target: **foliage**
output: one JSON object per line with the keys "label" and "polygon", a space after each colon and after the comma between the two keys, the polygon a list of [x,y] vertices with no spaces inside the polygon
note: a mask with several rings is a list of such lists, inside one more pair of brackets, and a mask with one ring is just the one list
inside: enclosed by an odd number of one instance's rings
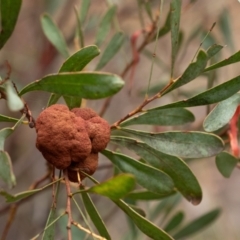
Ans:
{"label": "foliage", "polygon": [[[11,111],[19,112],[23,115],[18,118],[6,115],[0,115],[0,122],[15,123],[13,127],[0,129],[0,177],[10,189],[17,184],[9,153],[5,151],[4,144],[7,138],[18,128],[26,128],[26,123],[33,129],[36,123],[26,101],[26,95],[36,91],[42,91],[50,94],[46,107],[57,103],[62,96],[69,109],[86,104],[86,99],[95,100],[105,98],[100,114],[104,115],[112,99],[124,86],[126,74],[130,70],[132,79],[140,56],[153,41],[155,45],[164,35],[171,34],[168,38],[171,43],[171,63],[168,67],[169,80],[164,84],[159,79],[159,84],[151,88],[151,72],[144,100],[132,111],[111,125],[111,145],[101,153],[110,161],[110,166],[114,168],[116,174],[100,183],[92,177],[87,175],[94,185],[82,184],[71,186],[65,171],[63,171],[67,202],[65,212],[61,213],[57,210],[59,195],[63,193],[59,190],[64,184],[62,174],[50,183],[38,188],[39,184],[48,179],[55,173],[52,167],[48,166],[46,175],[28,190],[14,194],[2,189],[0,194],[9,203],[20,205],[24,201],[30,201],[33,196],[52,186],[53,201],[45,227],[34,239],[43,234],[42,239],[54,239],[55,234],[54,230],[57,223],[67,226],[68,240],[76,237],[75,230],[71,231],[71,226],[78,228],[82,236],[89,235],[97,239],[112,239],[107,227],[92,198],[92,194],[106,197],[128,216],[132,239],[138,239],[140,232],[153,239],[160,240],[181,239],[201,230],[215,220],[221,212],[219,208],[211,210],[189,223],[184,223],[185,215],[183,211],[174,211],[181,195],[194,205],[198,205],[203,198],[200,184],[188,164],[188,159],[200,159],[216,156],[216,165],[224,177],[230,177],[232,171],[239,162],[237,136],[237,126],[240,83],[240,75],[216,85],[216,77],[211,78],[217,69],[221,68],[240,61],[240,51],[223,60],[218,56],[223,46],[213,43],[208,47],[197,50],[194,57],[179,77],[175,77],[176,63],[180,50],[184,44],[184,38],[180,22],[182,5],[180,0],[172,0],[169,6],[169,13],[164,20],[155,18],[156,12],[148,1],[138,1],[139,7],[148,17],[152,28],[134,32],[130,40],[133,56],[119,77],[116,73],[101,72],[129,41],[126,35],[118,26],[117,13],[118,9],[116,5],[109,5],[104,15],[98,18],[99,24],[96,32],[95,45],[83,45],[88,42],[84,39],[84,27],[91,23],[86,14],[94,1],[83,0],[79,10],[75,9],[76,23],[75,35],[81,48],[74,52],[68,47],[68,43],[50,14],[43,13],[40,19],[42,30],[48,40],[65,60],[59,70],[23,86],[20,92],[10,78],[11,66],[7,65],[9,70],[6,77],[1,79],[0,84],[1,99],[5,99]],[[14,30],[21,6],[21,0],[1,0],[1,16],[2,30],[0,36],[0,48],[3,48]],[[208,106],[212,104],[217,104],[207,115],[201,127],[195,128],[191,124],[196,118],[189,108],[199,106]],[[185,93],[181,88],[201,76],[208,79],[207,88],[193,95],[191,91]],[[159,202],[148,218],[138,204],[139,200],[148,202],[154,200]],[[158,126],[171,126],[178,130],[156,132],[142,131],[141,125]],[[174,100],[167,104],[160,104],[152,109],[147,105],[165,95]],[[74,220],[71,203],[75,204],[87,227]],[[220,16],[222,32],[229,32],[228,14]],[[153,219],[158,215],[164,218],[165,223],[160,226]],[[196,36],[194,32],[185,42],[186,48]],[[137,49],[136,42],[141,34],[143,37],[142,42]],[[87,70],[90,63],[95,65],[94,71]],[[211,37],[212,26],[206,36],[206,40]],[[177,100],[181,94],[188,97],[183,100]],[[226,40],[233,46],[232,40],[229,36]],[[163,11],[163,4],[160,0],[160,11]],[[79,195],[82,199],[82,203],[76,200]],[[136,153],[129,155],[126,149]],[[69,215],[65,224],[64,215]],[[94,231],[89,221],[95,226]],[[155,60],[151,59],[152,67]],[[99,60],[95,59],[100,54]],[[96,229],[98,233],[93,233]]]}

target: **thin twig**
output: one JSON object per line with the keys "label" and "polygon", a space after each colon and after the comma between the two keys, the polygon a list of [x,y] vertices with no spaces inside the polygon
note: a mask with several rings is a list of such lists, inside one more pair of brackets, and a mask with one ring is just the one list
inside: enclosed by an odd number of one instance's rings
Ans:
{"label": "thin twig", "polygon": [[6,224],[1,237],[1,240],[5,240],[7,237],[7,235],[12,224],[14,220],[17,210],[18,207],[17,204],[13,204],[13,206],[12,204],[9,212],[9,216]]}
{"label": "thin twig", "polygon": [[106,240],[106,238],[100,236],[94,233],[93,233],[87,229],[83,227],[78,223],[74,221],[73,220],[72,224],[81,230],[91,235],[97,239],[104,240]]}
{"label": "thin twig", "polygon": [[72,192],[71,194],[70,183],[68,177],[67,169],[66,169],[63,171],[64,175],[66,188],[67,196],[66,212],[67,215],[68,213],[68,219],[67,228],[68,240],[72,240],[72,236],[71,227],[73,221],[72,219],[71,204]]}

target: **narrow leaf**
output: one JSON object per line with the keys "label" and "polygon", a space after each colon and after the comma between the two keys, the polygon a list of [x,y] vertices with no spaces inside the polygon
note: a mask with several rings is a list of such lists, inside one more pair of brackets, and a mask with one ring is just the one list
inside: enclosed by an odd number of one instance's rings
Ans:
{"label": "narrow leaf", "polygon": [[184,213],[181,211],[180,211],[176,213],[169,221],[164,228],[165,231],[168,232],[172,231],[173,230],[181,224],[184,218]]}
{"label": "narrow leaf", "polygon": [[114,6],[110,7],[100,22],[97,33],[96,38],[96,45],[99,46],[101,45],[106,38],[106,37],[109,32],[113,18],[115,14],[117,9],[116,5],[112,5]]}
{"label": "narrow leaf", "polygon": [[224,83],[212,88],[193,97],[189,99],[180,101],[155,108],[154,110],[159,109],[174,108],[185,107],[189,107],[207,105],[219,102],[226,99],[230,97],[236,93],[240,90],[240,76],[238,76]]}
{"label": "narrow leaf", "polygon": [[52,93],[48,101],[47,106],[48,107],[54,104],[56,104],[61,97],[62,96],[58,94],[54,94]]}
{"label": "narrow leaf", "polygon": [[164,173],[152,167],[137,161],[134,159],[122,154],[113,152],[106,150],[102,151],[102,153],[116,166],[123,172],[125,172],[130,173],[134,175],[139,185],[140,185],[152,192],[157,193],[161,195],[165,195],[170,193],[173,192],[174,185],[170,177]]}
{"label": "narrow leaf", "polygon": [[190,64],[181,76],[177,79],[175,81],[164,93],[165,94],[179,87],[188,83],[193,80],[201,74],[204,70],[207,64],[208,59],[208,55],[202,50],[200,50],[197,56],[197,57],[196,61]]}
{"label": "narrow leaf", "polygon": [[223,46],[215,44],[211,46],[210,46],[207,51],[208,59],[212,58],[212,57],[218,53],[223,47]]}
{"label": "narrow leaf", "polygon": [[176,240],[188,237],[188,236],[200,231],[204,228],[206,227],[214,221],[216,220],[220,213],[220,209],[215,209],[200,217],[196,219],[187,225],[174,235],[174,239],[176,239]]}
{"label": "narrow leaf", "polygon": [[85,44],[84,43],[84,37],[82,25],[81,19],[78,13],[78,11],[76,7],[74,7],[74,11],[76,16],[77,22],[77,33],[79,44],[80,47],[83,48]]}
{"label": "narrow leaf", "polygon": [[4,196],[6,200],[6,202],[10,203],[19,201],[32,195],[39,192],[48,187],[51,186],[57,182],[63,180],[61,179],[63,178],[59,179],[46,185],[43,187],[38,189],[26,191],[18,193],[14,195],[12,195],[7,192],[3,190],[0,191],[0,195]]}
{"label": "narrow leaf", "polygon": [[149,191],[145,191],[141,190],[142,191],[136,191],[129,193],[126,197],[127,199],[138,200],[145,200],[143,201],[150,200],[158,200],[169,196],[173,194],[174,194],[174,192],[170,193],[168,194],[170,195],[167,195],[163,196]]}
{"label": "narrow leaf", "polygon": [[70,110],[74,108],[79,108],[81,105],[82,99],[78,97],[74,97],[64,96],[63,97],[67,105]]}
{"label": "narrow leaf", "polygon": [[189,131],[183,132],[179,131],[156,133],[152,133],[132,130],[130,129],[120,129],[123,131],[131,134],[139,138],[144,142],[153,148],[164,153],[185,158],[201,158],[213,156],[217,154],[222,151],[224,147],[224,143],[221,138],[216,135],[202,132],[193,131]]}
{"label": "narrow leaf", "polygon": [[166,109],[152,110],[151,112],[151,109],[140,115],[129,119],[121,123],[121,127],[126,126],[140,124],[157,125],[166,126],[181,125],[186,123],[193,122],[195,119],[194,115],[188,110],[181,108],[175,109]]}
{"label": "narrow leaf", "polygon": [[10,37],[15,27],[20,10],[22,2],[22,0],[1,0],[0,3],[0,9],[1,23],[0,42],[0,49],[2,48]]}
{"label": "narrow leaf", "polygon": [[86,65],[93,59],[100,54],[100,50],[94,45],[89,45],[91,46],[87,46],[81,49],[77,52],[69,57],[63,64],[60,69],[59,72],[75,72],[83,70]]}
{"label": "narrow leaf", "polygon": [[196,205],[200,203],[202,198],[202,193],[201,188],[196,178],[184,161],[177,157],[165,154],[154,149],[141,141],[137,141],[134,139],[124,137],[112,137],[111,140],[119,145],[126,147],[130,150],[134,151],[141,157],[153,166],[161,170],[169,175],[172,179],[178,191],[182,193],[185,198],[193,204]]}
{"label": "narrow leaf", "polygon": [[82,2],[80,10],[80,15],[81,23],[84,23],[86,19],[87,14],[90,6],[90,2],[91,4],[90,0],[82,0]]}
{"label": "narrow leaf", "polygon": [[41,79],[31,83],[21,90],[20,95],[22,95],[28,92],[33,91],[40,90],[63,95],[83,98],[90,99],[97,99],[107,97],[112,95],[116,93],[123,87],[124,83],[120,77],[116,75],[105,73],[101,73],[93,72],[95,73],[87,72],[75,72],[73,73],[64,73],[48,75]]}
{"label": "narrow leaf", "polygon": [[173,75],[173,71],[176,57],[178,49],[179,31],[180,20],[181,12],[181,0],[172,0],[171,3],[171,42],[172,46],[171,61],[171,76]]}
{"label": "narrow leaf", "polygon": [[0,150],[0,177],[7,185],[8,183],[9,188],[11,188],[15,186],[16,184],[16,180],[13,172],[12,165],[10,157],[8,153],[2,150]]}
{"label": "narrow leaf", "polygon": [[49,15],[45,13],[45,14],[42,15],[41,19],[41,23],[43,31],[45,35],[48,39],[53,45],[60,53],[64,58],[68,58],[69,56],[67,45],[63,36],[61,32],[52,19]]}
{"label": "narrow leaf", "polygon": [[203,127],[205,131],[210,132],[216,131],[225,125],[230,121],[234,114],[240,102],[240,95],[238,94],[236,94],[223,101],[216,105],[216,106],[209,114],[205,119],[203,123]]}
{"label": "narrow leaf", "polygon": [[111,238],[105,225],[100,215],[97,210],[88,193],[83,192],[81,194],[84,204],[86,210],[93,223],[101,236],[109,240]]}
{"label": "narrow leaf", "polygon": [[131,219],[140,230],[145,234],[152,239],[157,240],[172,240],[174,239],[170,236],[163,230],[159,228],[151,222],[139,214],[130,207],[123,201],[121,200],[116,200],[118,201],[114,201],[116,205],[124,211]]}
{"label": "narrow leaf", "polygon": [[18,120],[18,119],[3,115],[0,115],[0,122],[17,122]]}
{"label": "narrow leaf", "polygon": [[6,138],[12,134],[14,130],[13,128],[4,128],[0,130],[0,150],[4,150],[4,145]]}
{"label": "narrow leaf", "polygon": [[123,44],[124,40],[124,34],[121,32],[117,32],[112,38],[106,48],[102,55],[96,68],[96,70],[101,70],[114,56],[119,50]]}
{"label": "narrow leaf", "polygon": [[228,178],[230,177],[232,172],[236,166],[239,161],[239,160],[230,154],[226,152],[220,152],[216,157],[216,164],[219,171],[224,177]]}
{"label": "narrow leaf", "polygon": [[135,186],[135,177],[129,174],[120,174],[109,180],[107,180],[107,181],[94,186],[87,190],[89,192],[93,192],[101,195],[106,196],[112,199],[116,200],[123,197],[129,193],[131,191],[132,191]]}
{"label": "narrow leaf", "polygon": [[13,111],[21,111],[19,110],[23,109],[24,105],[23,101],[21,99],[18,95],[13,87],[11,82],[7,81],[5,87],[7,98],[7,104],[10,110]]}
{"label": "narrow leaf", "polygon": [[[169,32],[170,32],[171,28],[171,9],[170,9],[165,21],[164,25],[159,31],[158,36],[159,38],[165,35]],[[157,38],[155,37],[151,40],[155,40]]]}
{"label": "narrow leaf", "polygon": [[238,51],[238,52],[234,54],[226,59],[222,61],[212,65],[206,68],[204,71],[205,72],[219,68],[235,63],[239,62],[240,60],[240,51]]}

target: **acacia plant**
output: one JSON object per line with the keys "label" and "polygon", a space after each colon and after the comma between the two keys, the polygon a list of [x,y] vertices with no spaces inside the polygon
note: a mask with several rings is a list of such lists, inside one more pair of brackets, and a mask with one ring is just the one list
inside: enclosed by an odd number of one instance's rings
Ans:
{"label": "acacia plant", "polygon": [[[71,9],[76,16],[75,41],[75,49],[70,51],[60,29],[49,14],[43,13],[40,20],[43,32],[48,40],[64,59],[59,69],[28,84],[20,89],[11,79],[13,72],[10,62],[5,62],[6,75],[2,75],[0,86],[1,99],[6,100],[9,110],[18,113],[18,118],[1,114],[0,122],[8,122],[12,126],[0,129],[0,178],[4,184],[0,193],[7,203],[0,210],[1,214],[9,212],[9,216],[6,220],[1,239],[6,239],[17,210],[23,202],[30,201],[40,192],[52,187],[52,197],[49,193],[46,197],[53,200],[45,226],[33,239],[55,239],[60,236],[55,230],[56,226],[66,226],[67,239],[118,239],[111,235],[93,200],[98,194],[100,203],[105,196],[127,215],[130,228],[130,239],[137,239],[141,236],[145,235],[152,239],[166,240],[183,238],[203,228],[217,218],[220,212],[217,208],[184,225],[184,212],[178,212],[165,223],[160,226],[153,220],[159,213],[167,218],[170,210],[174,209],[181,196],[194,205],[198,205],[202,199],[202,191],[199,183],[188,165],[189,159],[198,159],[216,156],[216,164],[219,170],[225,177],[229,177],[233,169],[237,166],[239,153],[237,138],[238,133],[237,124],[240,110],[239,105],[240,75],[216,85],[216,70],[240,61],[240,51],[221,61],[219,54],[223,46],[215,43],[212,34],[215,24],[206,31],[202,28],[185,39],[180,24],[182,4],[180,0],[173,0],[166,4],[137,0],[142,29],[136,31],[130,36],[120,30],[116,5],[112,5],[109,0],[106,12],[98,19],[95,42],[85,42],[85,31],[91,19],[86,17],[89,9],[96,1],[82,0],[80,8]],[[26,191],[13,194],[6,190],[15,186],[17,182],[12,167],[10,156],[4,148],[5,140],[18,128],[29,127],[36,132],[36,146],[42,154],[43,164],[47,160],[46,174],[40,179],[36,179]],[[109,123],[105,113],[109,110],[109,106],[115,101],[114,96],[126,85],[128,95],[134,92],[134,78],[136,71],[141,71],[138,67],[138,63],[143,54],[148,57],[151,64],[142,100],[137,106],[113,123]],[[1,0],[1,20],[0,49],[4,46],[14,30],[21,7],[21,0]],[[156,64],[162,65],[158,43],[165,34],[171,43],[171,63],[164,67],[168,74],[168,81],[157,80],[155,87],[151,84],[153,68]],[[177,77],[175,63],[181,49],[185,49],[200,32],[205,35],[205,39],[193,55],[192,61],[186,65],[185,69]],[[33,116],[25,95],[36,91],[43,91],[49,93],[49,99],[39,116]],[[120,74],[100,71],[111,61],[115,61],[113,57],[122,54],[130,44],[131,56]],[[91,175],[103,166],[97,162],[100,155],[108,159],[110,163],[107,167],[115,169],[112,177],[107,177],[101,182]],[[197,93],[181,91],[182,87],[200,76],[207,78],[207,89],[198,89]],[[188,108],[207,105],[207,115],[201,126],[190,125],[196,120],[193,114]],[[139,201],[154,201],[160,201],[158,207],[154,209],[150,220],[138,205]],[[93,100],[103,99],[101,109],[95,110],[88,107],[88,99]],[[167,95],[171,101],[167,105],[157,100]],[[59,206],[62,195],[66,197],[66,206]],[[151,131],[142,131],[144,125],[154,126]],[[88,65],[91,61],[95,64],[90,72]],[[166,131],[164,126],[172,126],[173,131]],[[153,109],[148,105],[154,102],[158,103]],[[126,154],[126,149],[132,151],[135,155]],[[29,148],[35,148],[35,143],[29,143]],[[74,220],[80,215],[82,220]],[[180,101],[182,94],[186,98]],[[190,6],[196,1],[189,1]],[[162,13],[168,11],[167,17]],[[62,221],[66,215],[67,221]],[[66,188],[65,194],[61,189]],[[137,80],[143,82],[145,78]],[[63,207],[66,211],[59,211]]]}

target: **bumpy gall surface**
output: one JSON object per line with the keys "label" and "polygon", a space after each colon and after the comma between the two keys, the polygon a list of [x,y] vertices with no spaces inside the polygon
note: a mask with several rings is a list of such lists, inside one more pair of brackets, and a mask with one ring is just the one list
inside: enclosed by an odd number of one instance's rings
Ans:
{"label": "bumpy gall surface", "polygon": [[37,138],[36,145],[39,150],[47,161],[59,169],[68,169],[68,174],[70,181],[78,182],[78,171],[82,181],[85,177],[85,175],[80,173],[80,170],[87,173],[88,175],[92,175],[96,171],[98,164],[98,152],[105,149],[110,139],[110,128],[109,124],[90,108],[75,108],[70,111],[65,105],[55,104],[46,109],[41,113],[36,121],[36,126]]}

